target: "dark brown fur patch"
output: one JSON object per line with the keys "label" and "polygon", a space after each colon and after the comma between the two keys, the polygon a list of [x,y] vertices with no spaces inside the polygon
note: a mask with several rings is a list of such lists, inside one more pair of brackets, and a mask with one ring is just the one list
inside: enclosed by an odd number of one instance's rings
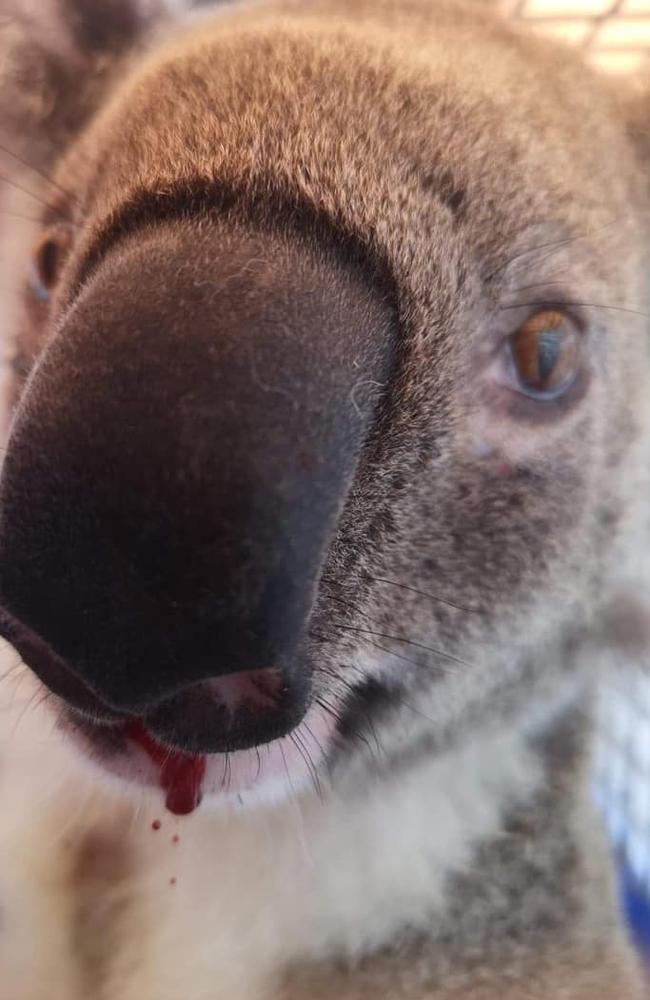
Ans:
{"label": "dark brown fur patch", "polygon": [[111,966],[119,952],[133,901],[131,879],[133,875],[133,858],[129,849],[125,830],[114,828],[105,831],[97,828],[89,830],[72,848],[69,882],[71,905],[70,931],[71,953],[78,966],[81,987],[80,996],[90,999],[99,997],[104,983],[110,974]]}

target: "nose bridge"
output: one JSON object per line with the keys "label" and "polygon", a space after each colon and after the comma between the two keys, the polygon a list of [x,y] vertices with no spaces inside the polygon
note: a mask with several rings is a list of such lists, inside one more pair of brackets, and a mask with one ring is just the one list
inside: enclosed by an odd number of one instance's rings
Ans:
{"label": "nose bridge", "polygon": [[392,312],[366,280],[333,259],[277,237],[204,226],[164,224],[113,249],[91,279],[39,363],[16,420],[0,484],[0,603],[39,635],[112,706],[132,708],[155,703],[189,683],[226,673],[274,668],[289,677],[300,669],[301,647],[320,571],[373,414],[360,408],[354,390],[358,382],[386,380],[394,346]]}

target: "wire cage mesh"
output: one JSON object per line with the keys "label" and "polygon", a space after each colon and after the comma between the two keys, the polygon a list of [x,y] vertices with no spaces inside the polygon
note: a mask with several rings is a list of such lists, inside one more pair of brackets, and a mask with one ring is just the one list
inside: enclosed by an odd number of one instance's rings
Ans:
{"label": "wire cage mesh", "polygon": [[619,861],[621,895],[632,931],[639,945],[650,957],[650,678],[634,673],[621,672],[610,679],[602,688],[598,702],[594,782],[595,794]]}
{"label": "wire cage mesh", "polygon": [[[634,937],[650,961],[650,677],[622,672],[603,685],[598,702],[595,756],[594,792],[619,862],[621,898]],[[527,21],[538,31],[582,48],[593,65],[608,73],[633,76],[650,71],[650,0],[504,0],[504,11],[514,18]]]}
{"label": "wire cage mesh", "polygon": [[650,65],[650,0],[504,0],[505,11],[515,18],[524,19],[541,32],[582,47],[596,66],[608,72],[617,73],[635,73]]}

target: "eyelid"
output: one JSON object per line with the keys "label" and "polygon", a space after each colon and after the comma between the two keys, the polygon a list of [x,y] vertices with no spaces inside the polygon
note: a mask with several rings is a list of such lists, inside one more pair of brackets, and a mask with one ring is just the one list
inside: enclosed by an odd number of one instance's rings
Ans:
{"label": "eyelid", "polygon": [[[558,312],[570,319],[581,333],[587,331],[589,324],[589,305],[583,302],[584,295],[569,282],[554,282],[550,281],[521,286],[517,289],[509,289],[508,298],[497,307],[497,312],[502,318],[503,325],[516,329],[536,314],[544,311]],[[566,292],[558,292],[558,286],[563,286]],[[526,293],[515,299],[517,292]]]}

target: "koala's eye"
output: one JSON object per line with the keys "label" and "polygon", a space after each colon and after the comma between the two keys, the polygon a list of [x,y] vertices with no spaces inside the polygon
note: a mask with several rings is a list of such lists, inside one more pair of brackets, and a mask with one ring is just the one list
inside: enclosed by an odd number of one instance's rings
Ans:
{"label": "koala's eye", "polygon": [[560,311],[544,310],[530,317],[508,341],[515,386],[522,392],[532,397],[543,399],[554,399],[569,389],[578,375],[581,356],[581,336],[571,319]]}
{"label": "koala's eye", "polygon": [[64,260],[71,243],[71,238],[69,230],[62,227],[58,227],[48,230],[38,243],[33,254],[32,271],[30,283],[33,294],[41,301],[47,301],[59,277]]}

